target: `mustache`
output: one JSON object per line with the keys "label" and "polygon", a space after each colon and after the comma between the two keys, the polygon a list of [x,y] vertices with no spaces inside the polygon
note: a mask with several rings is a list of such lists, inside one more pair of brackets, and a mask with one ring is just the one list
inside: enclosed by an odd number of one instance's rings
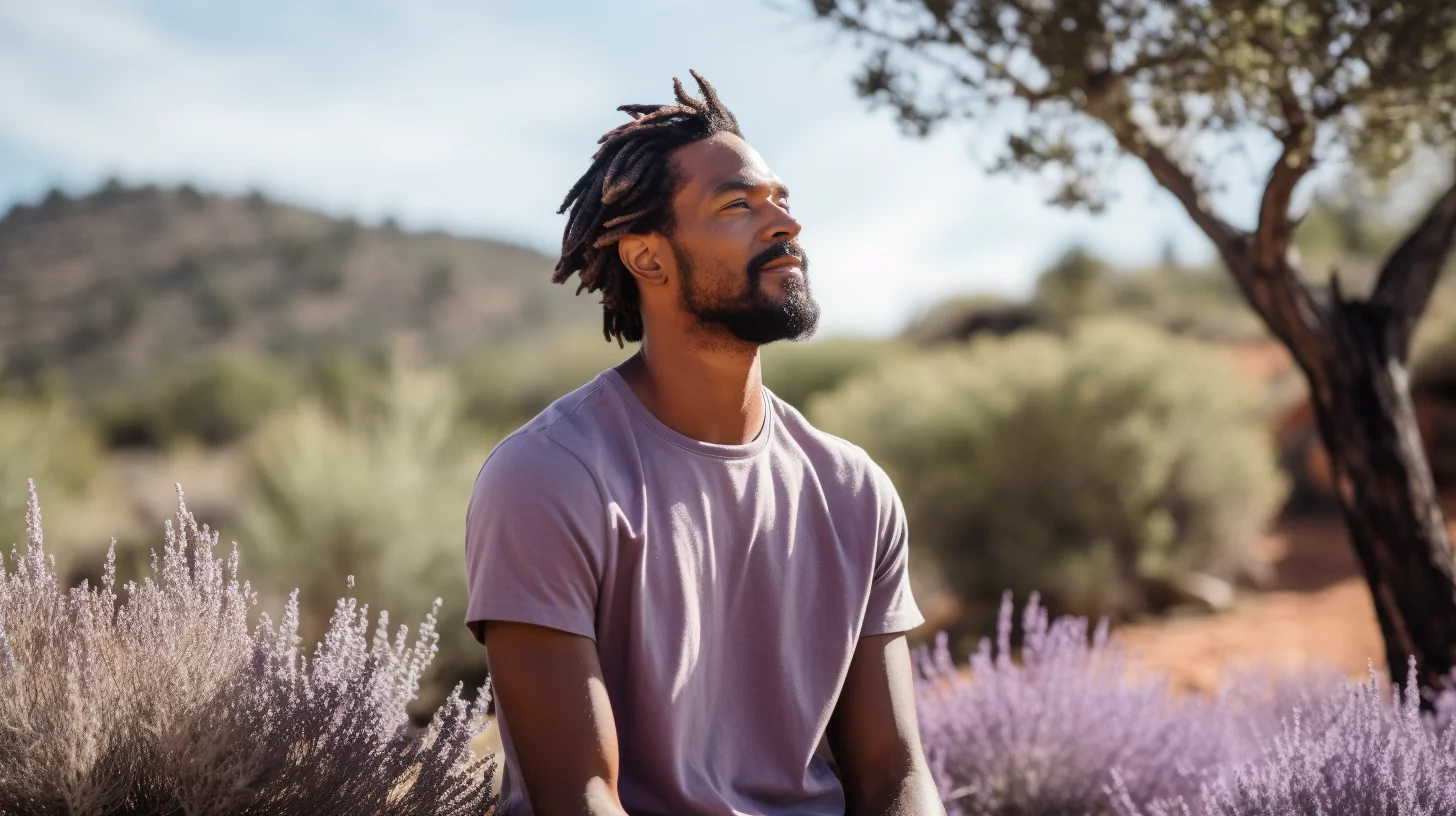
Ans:
{"label": "mustache", "polygon": [[749,274],[754,277],[758,277],[764,266],[776,260],[786,257],[791,257],[797,260],[807,277],[809,266],[809,262],[806,254],[796,241],[784,241],[769,248],[750,260],[747,267]]}

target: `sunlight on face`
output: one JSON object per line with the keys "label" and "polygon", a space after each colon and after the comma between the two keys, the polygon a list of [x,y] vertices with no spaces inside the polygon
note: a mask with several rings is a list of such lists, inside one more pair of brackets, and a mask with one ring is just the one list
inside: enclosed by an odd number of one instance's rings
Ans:
{"label": "sunlight on face", "polygon": [[705,325],[721,327],[740,340],[759,344],[810,336],[817,325],[819,309],[809,290],[807,257],[797,241],[802,226],[789,212],[789,190],[752,147],[735,135],[721,134],[681,147],[672,157],[682,184],[673,201],[674,225],[670,242],[681,273],[681,298],[684,309]]}

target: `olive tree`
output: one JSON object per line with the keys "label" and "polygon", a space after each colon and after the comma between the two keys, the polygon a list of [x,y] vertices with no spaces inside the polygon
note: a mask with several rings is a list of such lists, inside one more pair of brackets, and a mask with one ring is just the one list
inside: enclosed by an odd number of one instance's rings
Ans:
{"label": "olive tree", "polygon": [[[944,121],[970,120],[1003,130],[1007,141],[993,167],[1049,173],[1059,180],[1059,204],[1103,204],[1108,169],[1121,158],[1141,163],[1208,238],[1254,311],[1289,349],[1307,380],[1320,431],[1331,456],[1341,506],[1374,598],[1390,667],[1398,670],[1412,654],[1420,661],[1422,683],[1435,684],[1456,665],[1456,593],[1450,544],[1408,393],[1406,362],[1413,332],[1449,254],[1456,225],[1456,185],[1446,190],[1386,260],[1369,293],[1342,292],[1337,275],[1324,284],[1306,275],[1290,240],[1299,220],[1291,205],[1297,187],[1321,164],[1345,163],[1378,177],[1406,162],[1423,145],[1449,152],[1456,127],[1456,5],[1447,0],[811,0],[815,14],[855,34],[868,51],[857,87],[864,96],[893,108],[910,131],[923,136]],[[1269,140],[1276,153],[1255,211],[1224,214],[1209,201],[1218,144],[1252,137]]]}

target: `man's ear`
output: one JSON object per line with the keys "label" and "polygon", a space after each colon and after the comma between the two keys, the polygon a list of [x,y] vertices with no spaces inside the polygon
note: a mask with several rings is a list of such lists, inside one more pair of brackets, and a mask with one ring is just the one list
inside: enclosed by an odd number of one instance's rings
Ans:
{"label": "man's ear", "polygon": [[628,234],[619,239],[617,245],[620,260],[641,286],[659,285],[666,283],[668,270],[664,261],[663,251],[665,246],[660,236],[653,234]]}

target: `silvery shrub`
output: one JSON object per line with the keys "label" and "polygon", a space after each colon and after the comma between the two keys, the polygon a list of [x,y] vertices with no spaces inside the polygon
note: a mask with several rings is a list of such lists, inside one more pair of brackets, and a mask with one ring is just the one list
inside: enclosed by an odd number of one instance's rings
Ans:
{"label": "silvery shrub", "polygon": [[370,637],[368,608],[350,597],[337,602],[328,632],[310,656],[301,649],[296,591],[277,625],[265,614],[250,628],[248,612],[257,600],[249,582],[239,583],[237,545],[225,562],[212,554],[220,536],[189,514],[179,486],[177,519],[167,522],[164,552],[152,555],[149,575],[116,593],[114,540],[100,587],[63,588],[44,550],[40,508],[31,483],[25,553],[13,549],[9,571],[0,557],[0,814],[270,814],[399,814],[406,815],[483,813],[496,802],[489,783],[494,761],[473,756],[468,743],[482,731],[486,693],[467,705],[458,686],[425,729],[411,728],[405,710],[436,650],[435,614],[428,615],[411,642],[406,626],[390,637],[388,615],[382,611]]}

